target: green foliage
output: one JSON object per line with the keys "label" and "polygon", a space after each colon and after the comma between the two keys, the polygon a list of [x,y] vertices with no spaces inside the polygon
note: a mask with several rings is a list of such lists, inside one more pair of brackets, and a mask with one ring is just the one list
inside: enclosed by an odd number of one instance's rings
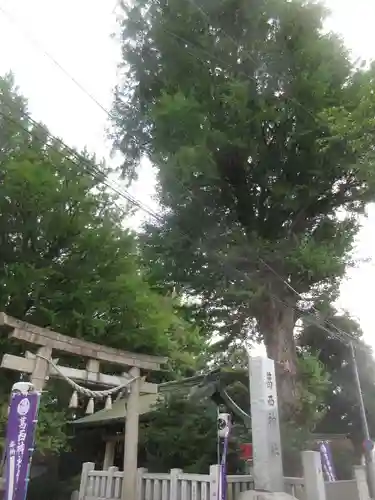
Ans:
{"label": "green foliage", "polygon": [[[356,92],[356,100],[350,108],[339,104],[323,113],[322,118],[329,123],[330,134],[326,137],[322,138],[321,143],[328,153],[336,149],[344,140],[350,156],[357,158],[352,174],[348,181],[348,185],[341,185],[339,190],[343,191],[356,186],[358,193],[358,199],[348,200],[350,210],[357,209],[364,202],[370,202],[374,199],[369,195],[374,187],[374,173],[371,167],[374,161],[373,142],[373,134],[375,123],[374,117],[375,105],[373,94],[375,83],[375,63],[371,63],[369,69],[364,69],[364,64],[354,72],[350,80],[350,85],[343,90],[349,100]],[[368,186],[372,187],[370,192]]]}
{"label": "green foliage", "polygon": [[70,418],[69,412],[56,408],[56,398],[47,393],[42,396],[39,410],[38,421],[36,429],[36,448],[39,454],[56,454],[60,451],[69,449],[69,437],[67,433],[66,425]]}
{"label": "green foliage", "polygon": [[[141,425],[140,432],[140,446],[141,452],[140,461],[149,471],[162,472],[169,472],[171,468],[182,468],[185,472],[208,473],[210,465],[217,463],[217,407],[212,401],[205,399],[190,399],[184,394],[175,393],[169,396],[163,401],[159,401],[147,422]],[[238,459],[238,434],[231,441],[228,459],[230,471],[235,471],[242,467]]]}
{"label": "green foliage", "polygon": [[[49,136],[48,130],[28,119],[26,103],[15,87],[11,75],[0,80],[0,220],[0,309],[19,319],[72,336],[131,351],[170,356],[172,369],[182,372],[194,364],[195,357],[201,348],[201,341],[197,330],[178,317],[178,304],[171,298],[159,293],[147,283],[139,258],[135,236],[122,226],[127,210],[118,206],[119,200],[110,194],[102,182],[109,169],[103,164],[101,173],[96,173],[95,158],[84,152],[76,158],[74,152]],[[62,410],[68,403],[67,394],[49,383],[51,391],[49,402],[42,405],[38,436],[40,450],[56,451],[63,446],[63,424],[66,416]],[[6,406],[15,374],[1,372],[1,400]],[[0,352],[24,353],[24,347],[9,341],[6,335],[1,335]]]}
{"label": "green foliage", "polygon": [[[138,259],[135,237],[121,226],[126,212],[116,205],[116,198],[109,194],[94,170],[93,159],[82,153],[80,163],[59,144],[52,143],[45,129],[22,118],[12,136],[7,138],[7,154],[2,163],[0,194],[0,234],[2,243],[0,308],[17,317],[42,326],[48,325],[63,333],[85,338],[117,347],[142,352],[165,354],[189,343],[199,341],[195,331],[186,339],[185,324],[174,314],[175,305],[171,299],[154,292],[145,280]],[[1,82],[5,88],[2,95],[1,109],[8,109],[7,99],[12,99],[12,80],[6,79]],[[8,134],[10,121],[1,122],[3,132]],[[109,172],[103,165],[103,175]]]}
{"label": "green foliage", "polygon": [[[225,337],[229,341],[262,335],[269,355],[278,361],[289,360],[293,369],[288,382],[282,385],[282,399],[290,403],[297,383],[293,375],[297,360],[293,337],[299,299],[282,280],[310,300],[315,300],[323,289],[334,292],[351,259],[354,237],[358,230],[357,216],[374,196],[372,144],[374,98],[372,72],[354,67],[339,37],[322,29],[326,11],[319,2],[239,0],[224,0],[219,2],[172,0],[156,2],[137,0],[125,8],[120,27],[123,62],[123,75],[115,96],[114,146],[124,154],[123,174],[131,180],[136,176],[140,158],[147,154],[158,170],[158,199],[164,211],[163,222],[146,227],[144,242],[144,258],[149,264],[149,278],[160,288],[174,286],[192,303],[192,321],[209,333]],[[264,262],[276,270],[277,277]]]}
{"label": "green foliage", "polygon": [[140,448],[145,450],[144,462],[150,471],[167,472],[172,468],[181,468],[189,472],[204,472],[212,464],[216,462],[216,409],[214,405],[208,406],[199,402],[192,403],[184,397],[174,396],[158,403],[147,424],[142,424],[140,431]]}
{"label": "green foliage", "polygon": [[300,411],[298,415],[300,422],[306,430],[311,431],[320,421],[324,415],[325,411],[323,404],[327,395],[331,389],[329,375],[318,357],[305,352],[298,357],[299,400]]}

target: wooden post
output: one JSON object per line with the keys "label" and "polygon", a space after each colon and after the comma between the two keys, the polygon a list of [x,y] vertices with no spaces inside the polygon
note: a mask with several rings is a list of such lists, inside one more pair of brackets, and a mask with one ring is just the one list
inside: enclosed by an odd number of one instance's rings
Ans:
{"label": "wooden post", "polygon": [[107,470],[111,467],[113,466],[114,460],[115,448],[116,442],[112,440],[108,440],[105,444],[105,452],[103,464],[103,470]]}
{"label": "wooden post", "polygon": [[79,494],[78,500],[85,500],[87,486],[88,482],[88,478],[89,472],[90,472],[95,469],[95,464],[91,462],[87,462],[83,464],[82,469],[80,485]]}
{"label": "wooden post", "polygon": [[[122,492],[122,500],[136,500],[137,454],[138,456],[138,437],[139,413],[140,377],[130,384],[130,392],[128,396],[126,408],[125,429],[124,456],[124,460]],[[129,372],[132,378],[140,376],[140,371],[138,367],[132,367]]]}
{"label": "wooden post", "polygon": [[305,496],[306,500],[326,500],[325,486],[323,472],[322,470],[320,453],[313,451],[303,451],[302,454],[302,460],[304,473],[305,491]]}
{"label": "wooden post", "polygon": [[[45,346],[38,349],[33,371],[30,378],[31,383],[33,384],[36,391],[41,392],[44,388],[49,372],[49,363],[44,358],[51,359],[52,355],[52,348]],[[44,357],[43,358],[38,356],[38,354]]]}

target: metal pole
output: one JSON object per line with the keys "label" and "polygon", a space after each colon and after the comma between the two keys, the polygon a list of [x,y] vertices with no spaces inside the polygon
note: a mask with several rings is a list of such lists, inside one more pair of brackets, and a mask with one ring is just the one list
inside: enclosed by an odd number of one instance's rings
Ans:
{"label": "metal pole", "polygon": [[[366,441],[371,442],[366,414],[359,376],[358,369],[353,342],[350,342],[350,350],[357,392],[358,396],[358,400],[360,408],[360,412],[362,427],[363,434]],[[369,489],[370,497],[374,499],[375,497],[375,473],[372,450],[371,452],[366,446],[365,449],[365,456],[366,462],[367,478]]]}

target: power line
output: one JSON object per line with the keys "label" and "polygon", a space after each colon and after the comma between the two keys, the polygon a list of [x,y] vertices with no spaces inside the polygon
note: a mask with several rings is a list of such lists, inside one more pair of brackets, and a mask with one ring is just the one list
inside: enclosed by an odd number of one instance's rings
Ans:
{"label": "power line", "polygon": [[[105,113],[112,119],[113,117],[112,113],[104,106],[72,75],[60,64],[54,56],[45,49],[42,45],[25,27],[20,20],[10,13],[0,3],[0,12],[12,23],[19,26],[24,31],[24,36],[30,40],[33,45],[37,48],[69,79]],[[228,65],[241,75],[248,79],[252,80],[257,83],[258,81],[256,77],[229,63],[222,60],[211,51],[206,50],[202,47],[197,47],[194,43],[167,29],[162,27],[163,31],[189,45],[221,63],[225,66]],[[286,100],[295,104],[305,111],[315,122],[319,122],[318,118],[305,106],[295,98],[287,95],[282,95]],[[188,1],[211,23],[210,17],[204,9],[197,4],[195,0]],[[222,30],[223,35],[237,48],[237,42],[224,30]],[[251,62],[256,63],[256,62],[248,50],[242,51]],[[190,55],[204,63],[202,59],[188,51]],[[137,109],[135,106],[128,103],[129,107]],[[112,15],[118,5],[116,3],[112,13]]]}
{"label": "power line", "polygon": [[[273,273],[282,283],[298,297],[302,300],[306,301],[306,298],[300,293],[285,279],[272,267],[263,259],[260,257],[258,257],[261,263]],[[330,326],[336,330],[339,334],[344,335],[348,337],[350,342],[353,341],[353,337],[349,334],[343,330],[339,329],[335,324],[330,321],[326,319],[325,322]],[[320,314],[320,310],[319,312],[313,304],[312,309],[315,313]]]}
{"label": "power line", "polygon": [[49,53],[42,45],[23,25],[21,27],[21,21],[14,16],[6,10],[0,2],[0,12],[13,24],[21,28],[24,33],[24,35],[37,49],[41,51],[43,55],[47,58],[69,79],[87,96],[91,99],[94,104],[96,105],[105,113],[111,118],[112,116],[110,112],[88,91],[84,88],[82,84],[63,67],[52,54]]}
{"label": "power line", "polygon": [[[152,217],[157,219],[158,215],[145,205],[134,197],[126,190],[119,188],[115,183],[107,181],[106,173],[102,171],[100,166],[91,161],[71,148],[62,140],[50,133],[48,129],[33,119],[28,113],[25,112],[21,114],[30,120],[33,125],[47,133],[49,138],[60,144],[70,155],[65,155],[58,149],[51,147],[51,149],[60,155],[64,160],[68,160],[80,168],[85,166],[85,171],[99,181],[105,186],[113,191],[118,196],[124,199],[129,203],[148,213]],[[1,111],[0,112],[0,116],[16,125],[30,135],[36,138],[39,138],[20,123],[8,115]],[[72,158],[72,157],[80,162],[76,163]]]}
{"label": "power line", "polygon": [[[20,26],[23,30],[25,35],[47,58],[51,60],[53,64],[57,66],[63,74],[67,77],[103,111],[111,119],[113,118],[112,113],[103,106],[91,93],[86,90],[84,86],[59,63],[42,45],[42,44],[31,35],[17,18],[11,14],[0,4],[0,10],[7,19],[14,24]],[[210,58],[214,58],[224,66],[228,63],[219,58],[212,52],[206,50],[201,47],[197,47],[187,40],[173,32],[170,31],[163,27],[163,31],[187,44],[193,45],[193,47],[207,54]],[[195,0],[189,0],[190,3],[211,23],[210,17],[204,9],[197,4]],[[309,110],[293,97],[285,96],[287,100],[291,101],[301,107],[311,116],[316,120],[316,118]],[[256,82],[258,81],[254,76],[247,73],[240,69],[239,73],[246,77]],[[234,39],[224,30],[221,31],[230,41],[237,49],[237,45]],[[256,62],[248,50],[244,52],[248,59],[254,63]],[[195,54],[188,52],[191,56],[204,63],[204,61]],[[128,103],[128,107],[138,110],[136,106]],[[115,4],[112,15],[117,6],[117,1]],[[238,72],[238,68],[229,65]]]}

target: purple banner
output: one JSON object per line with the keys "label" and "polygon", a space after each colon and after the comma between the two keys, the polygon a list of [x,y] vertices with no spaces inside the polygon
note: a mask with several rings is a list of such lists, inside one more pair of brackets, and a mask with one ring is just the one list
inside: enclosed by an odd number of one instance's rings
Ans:
{"label": "purple banner", "polygon": [[6,486],[4,500],[25,500],[26,496],[29,477],[29,469],[33,452],[34,438],[40,395],[37,393],[22,394],[18,393],[12,393],[10,402],[7,428],[6,451]]}
{"label": "purple banner", "polygon": [[330,447],[328,442],[321,442],[320,445],[321,463],[322,461],[323,470],[327,479],[327,481],[332,482],[336,481],[336,477]]}

